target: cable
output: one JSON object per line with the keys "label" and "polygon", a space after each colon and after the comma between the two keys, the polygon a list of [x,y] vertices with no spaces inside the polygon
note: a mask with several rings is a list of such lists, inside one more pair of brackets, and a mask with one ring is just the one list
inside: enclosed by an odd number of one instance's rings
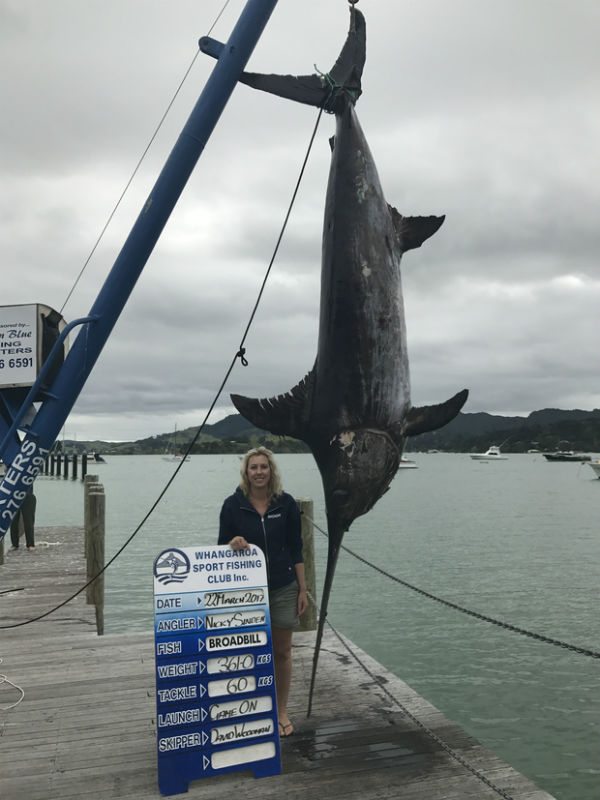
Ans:
{"label": "cable", "polygon": [[245,358],[245,349],[243,345],[255,316],[271,269],[288,223],[311,150],[322,114],[322,107],[318,113],[316,123],[310,138],[307,150],[279,235],[255,304],[251,313],[250,320],[243,334],[240,345],[228,368],[219,388],[204,418],[195,435],[188,445],[181,461],[177,466],[172,475],[140,523],[114,555],[97,574],[70,596],[59,604],[47,611],[33,618],[8,625],[0,625],[0,630],[16,628],[41,620],[63,607],[80,594],[108,569],[108,568],[121,554],[141,529],[158,505],[185,463],[185,458],[190,454],[225,387],[238,357],[245,367],[248,363]]}
{"label": "cable", "polygon": [[[133,171],[103,227],[83,265],[72,286],[59,312],[62,316],[64,309],[77,286],[95,252],[104,236],[105,233],[134,179],[139,169],[163,124],[191,71],[200,53],[198,48],[195,54],[161,118]],[[227,0],[211,26],[207,35],[210,35],[213,29],[229,4],[230,0]]]}
{"label": "cable", "polygon": [[[340,545],[340,549],[344,550],[355,558],[386,577],[428,598],[448,607],[478,619],[548,644],[552,644],[579,654],[600,659],[600,652],[574,645],[549,637],[528,630],[493,618],[471,610],[467,608],[443,599],[393,575],[354,552],[344,545]],[[306,514],[302,512],[315,528],[328,537],[328,533],[323,530]]]}
{"label": "cable", "polygon": [[[386,680],[375,675],[358,656],[327,618],[326,622],[340,642],[359,665],[377,686],[398,706],[402,713],[408,718],[428,736],[440,746],[444,751],[505,800],[515,800],[512,796],[503,791],[451,747],[437,734],[430,729],[406,708],[390,691],[385,684]],[[308,599],[314,606],[316,610],[320,615],[320,608],[311,593],[307,593]]]}
{"label": "cable", "polygon": [[[0,685],[7,683],[21,693],[20,698],[15,702],[10,705],[6,706],[0,706],[0,711],[7,711],[15,707],[21,703],[25,696],[25,691],[21,687],[10,681],[6,675],[0,673]],[[0,664],[4,661],[0,658]]]}
{"label": "cable", "polygon": [[271,269],[275,259],[287,225],[304,173],[310,154],[323,112],[323,107],[321,107],[310,139],[308,147],[291,200],[272,256],[269,264],[254,307],[251,313],[249,321],[241,340],[240,347],[241,352],[243,349],[243,345],[248,334],[251,325],[253,321],[263,294]]}
{"label": "cable", "polygon": [[414,715],[396,698],[384,684],[384,680],[377,677],[364,663],[346,642],[327,619],[327,623],[333,632],[349,653],[373,681],[400,709],[402,713],[406,716],[429,737],[439,745],[444,751],[505,800],[514,800],[513,797],[497,786],[451,747],[440,737],[431,730]]}

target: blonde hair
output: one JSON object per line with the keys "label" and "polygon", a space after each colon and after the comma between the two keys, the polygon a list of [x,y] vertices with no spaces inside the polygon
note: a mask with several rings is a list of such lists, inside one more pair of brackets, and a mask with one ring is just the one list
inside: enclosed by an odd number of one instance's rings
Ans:
{"label": "blonde hair", "polygon": [[282,494],[283,490],[280,473],[274,458],[274,454],[270,450],[263,446],[259,446],[250,450],[244,454],[240,466],[240,473],[241,477],[239,485],[245,496],[249,496],[250,492],[250,486],[247,475],[247,470],[249,461],[252,457],[260,455],[266,457],[268,461],[270,469],[270,478],[268,488],[270,496],[275,497]]}

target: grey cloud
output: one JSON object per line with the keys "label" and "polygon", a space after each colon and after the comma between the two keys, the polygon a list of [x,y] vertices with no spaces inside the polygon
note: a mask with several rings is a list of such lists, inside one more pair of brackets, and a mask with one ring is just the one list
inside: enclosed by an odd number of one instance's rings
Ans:
{"label": "grey cloud", "polygon": [[[472,388],[468,409],[524,414],[542,406],[600,406],[595,324],[598,304],[598,237],[600,122],[596,111],[600,85],[600,11],[595,0],[547,0],[402,4],[388,0],[363,0],[360,6],[368,21],[368,55],[358,113],[374,154],[388,201],[405,214],[447,214],[445,225],[422,249],[407,254],[402,264],[414,402],[438,402],[464,386]],[[0,130],[0,262],[3,304],[38,301],[60,307],[194,53],[197,38],[206,31],[222,6],[221,0],[180,0],[176,3],[57,0],[52,3],[0,1],[0,68],[8,78],[0,88],[4,124]],[[317,115],[317,110],[237,87],[72,414],[79,436],[131,438],[171,429],[176,419],[187,422],[202,416],[236,350],[275,243]],[[247,345],[249,368],[235,367],[228,390],[266,397],[289,389],[313,366],[318,325],[322,218],[333,120],[324,114],[290,222]],[[347,5],[305,0],[279,4],[251,59],[251,70],[299,74],[331,68],[349,25]],[[65,310],[69,319],[87,313],[212,68],[209,58],[199,56],[135,181]],[[225,39],[237,12],[230,6],[212,35]],[[225,393],[217,414],[232,410]]]}

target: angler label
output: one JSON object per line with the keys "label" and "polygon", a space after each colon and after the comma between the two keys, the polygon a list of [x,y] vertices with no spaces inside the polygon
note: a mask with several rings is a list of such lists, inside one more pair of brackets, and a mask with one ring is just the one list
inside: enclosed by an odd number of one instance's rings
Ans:
{"label": "angler label", "polygon": [[234,770],[252,770],[256,777],[278,774],[281,770],[273,660],[265,560],[260,548],[253,546],[237,552],[225,546],[202,548],[167,548],[154,561],[154,622],[155,638],[158,776],[161,794],[167,795],[186,791],[190,781]]}

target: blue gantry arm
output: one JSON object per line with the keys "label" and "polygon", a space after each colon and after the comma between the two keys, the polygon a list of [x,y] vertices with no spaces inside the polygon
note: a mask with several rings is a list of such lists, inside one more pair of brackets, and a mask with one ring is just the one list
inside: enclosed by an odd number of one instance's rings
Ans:
{"label": "blue gantry arm", "polygon": [[[55,441],[126,303],[237,82],[276,5],[278,0],[248,0],[226,44],[221,48],[218,60],[199,98],[88,315],[93,321],[80,331],[58,374],[21,442],[14,436],[5,435],[0,455],[7,466],[6,473],[0,485],[0,540],[4,537],[28,490],[43,466],[45,457]],[[26,410],[22,407],[17,416],[22,418]]]}

